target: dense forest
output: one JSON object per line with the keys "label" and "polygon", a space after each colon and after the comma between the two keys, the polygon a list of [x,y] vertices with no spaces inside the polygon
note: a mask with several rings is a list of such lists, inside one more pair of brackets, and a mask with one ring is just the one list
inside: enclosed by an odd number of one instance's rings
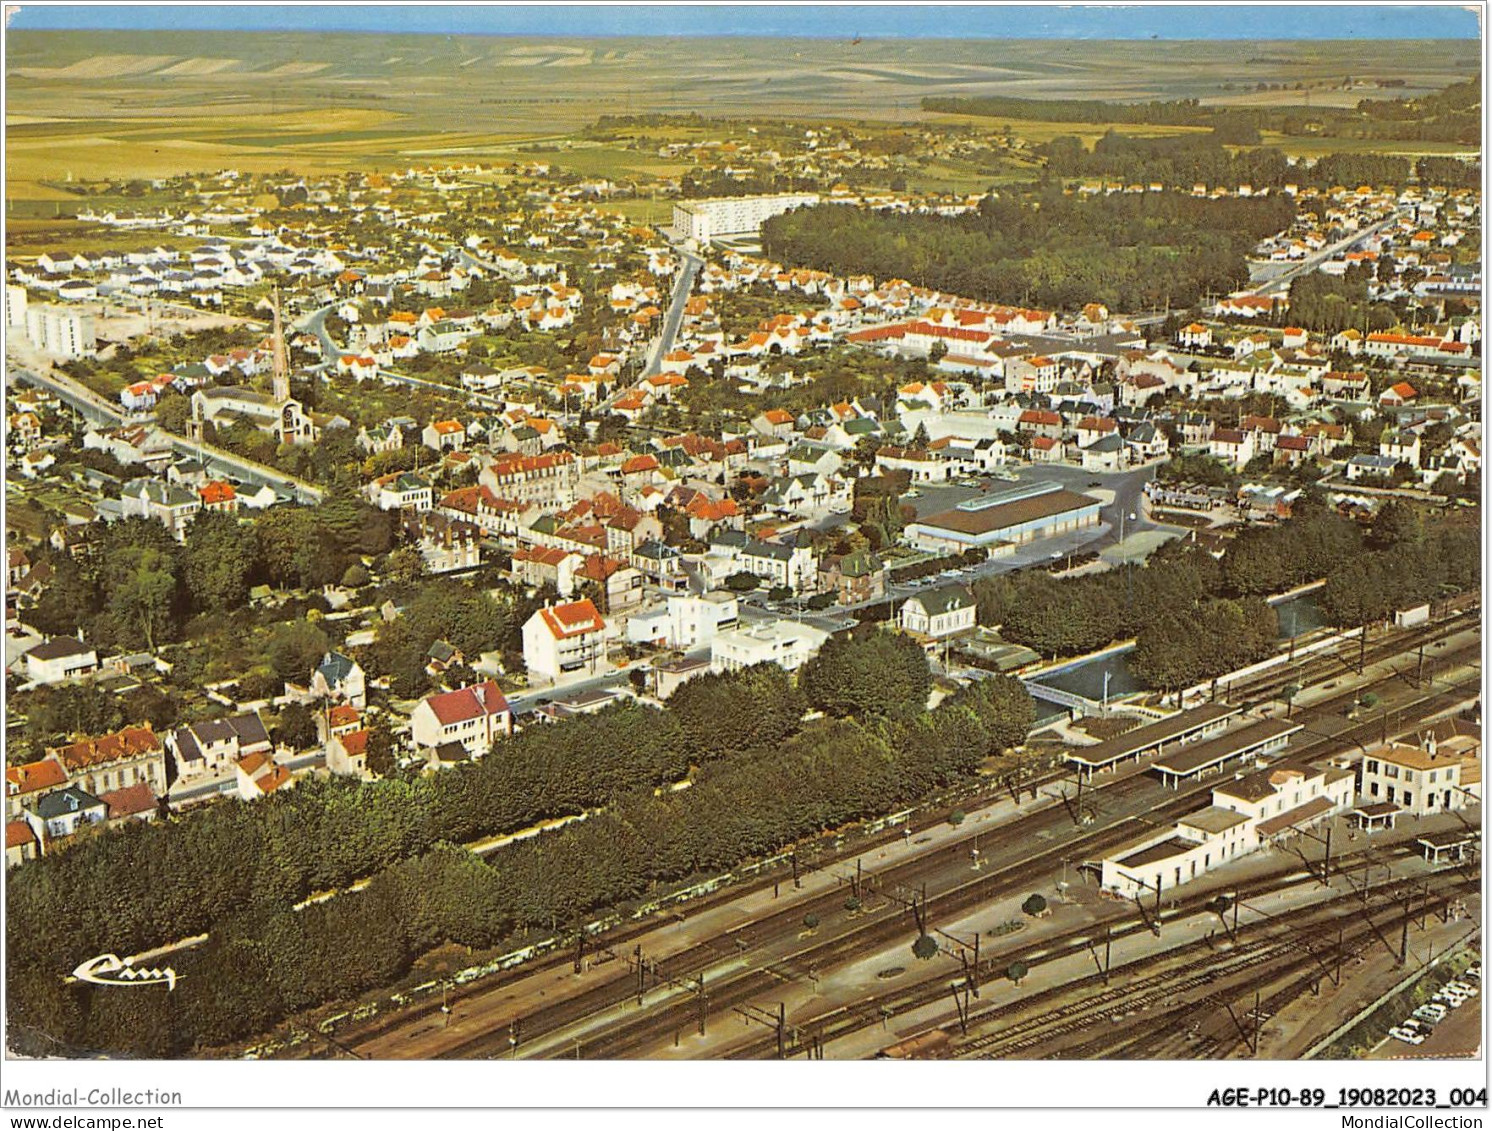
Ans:
{"label": "dense forest", "polygon": [[[927,657],[912,640],[867,628],[831,644],[797,690],[786,673],[768,665],[687,684],[663,710],[633,705],[526,730],[480,763],[436,775],[369,782],[312,781],[253,805],[226,802],[180,820],[103,832],[12,872],[7,889],[11,1037],[30,1048],[66,1046],[162,1057],[235,1040],[265,1030],[293,1012],[392,982],[422,954],[444,943],[486,948],[533,932],[572,931],[595,911],[644,897],[661,885],[720,871],[855,819],[883,813],[971,775],[983,757],[1022,740],[1035,718],[1031,700],[1017,680],[994,678],[927,712]],[[97,952],[126,954],[200,932],[211,933],[208,944],[170,956],[181,978],[177,991],[103,992],[64,983],[62,975]],[[590,813],[557,832],[503,846],[481,860],[454,845],[527,826],[542,817]],[[292,911],[297,900],[371,879],[366,889]],[[688,791],[657,790],[684,775],[691,760],[701,761]],[[810,707],[828,716],[804,723]]]}
{"label": "dense forest", "polygon": [[1211,127],[1241,139],[1265,130],[1296,136],[1317,135],[1337,138],[1436,141],[1473,145],[1480,143],[1480,76],[1450,86],[1438,93],[1418,98],[1361,99],[1355,108],[1297,105],[1254,107],[1203,105],[1195,99],[1141,103],[1121,103],[1092,100],[1043,100],[996,96],[923,98],[922,108],[927,111],[1009,119],[1096,124],[1101,123]]}
{"label": "dense forest", "polygon": [[765,253],[776,259],[845,274],[870,274],[880,278],[897,278],[986,301],[1066,308],[1097,301],[1122,310],[1192,305],[1209,292],[1226,294],[1247,282],[1246,257],[1258,241],[1289,226],[1295,213],[1288,198],[1208,200],[1171,192],[1124,194],[1087,198],[1064,194],[1052,183],[989,195],[974,213],[953,217],[890,214],[834,205],[800,209],[769,220],[762,230]]}

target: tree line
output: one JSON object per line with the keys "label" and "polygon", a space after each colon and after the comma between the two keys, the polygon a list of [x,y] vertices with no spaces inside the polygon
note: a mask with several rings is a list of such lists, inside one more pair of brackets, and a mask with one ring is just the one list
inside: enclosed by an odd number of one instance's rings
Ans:
{"label": "tree line", "polygon": [[953,97],[932,95],[921,100],[924,111],[1018,120],[1207,127],[1220,130],[1230,137],[1252,138],[1239,144],[1257,144],[1260,130],[1295,136],[1311,134],[1342,138],[1373,138],[1385,140],[1439,140],[1471,145],[1480,143],[1480,76],[1471,80],[1455,83],[1435,94],[1411,99],[1363,99],[1354,107],[1289,105],[1255,107],[1203,105],[1196,99],[1123,103],[1098,100],[1027,99],[1004,96]]}
{"label": "tree line", "polygon": [[1061,136],[1034,148],[1053,174],[1063,177],[1098,177],[1121,180],[1125,185],[1159,183],[1188,189],[1195,184],[1281,188],[1288,183],[1326,189],[1338,185],[1401,185],[1408,182],[1411,165],[1405,158],[1366,153],[1335,153],[1322,156],[1312,164],[1290,164],[1282,152],[1268,148],[1232,148],[1221,132],[1163,137],[1137,137],[1109,130],[1089,151],[1077,136]]}
{"label": "tree line", "polygon": [[[293,1012],[391,982],[438,944],[491,947],[539,932],[570,929],[598,910],[642,898],[662,885],[721,870],[853,820],[878,814],[969,776],[983,757],[1024,740],[1035,710],[1019,681],[996,676],[927,711],[928,665],[915,643],[868,628],[832,644],[828,660],[796,687],[787,673],[768,665],[686,683],[662,710],[633,704],[526,730],[473,765],[431,776],[360,783],[312,780],[253,805],[225,802],[182,819],[103,832],[14,871],[7,885],[9,994],[16,1033],[41,1033],[70,1047],[161,1056],[224,1043],[262,1031]],[[152,989],[123,995],[63,983],[63,974],[96,952],[130,953],[205,931],[208,944],[170,956],[182,978],[175,993]],[[581,813],[590,815],[556,832],[505,845],[480,860],[453,845],[525,827],[540,819]],[[295,902],[369,878],[366,889],[292,911]],[[659,789],[690,771],[691,789]],[[825,716],[804,722],[810,707]]]}
{"label": "tree line", "polygon": [[1003,638],[1053,658],[1080,655],[1129,638],[1137,639],[1130,667],[1147,685],[1172,692],[1267,657],[1278,643],[1278,618],[1263,598],[1321,578],[1327,580],[1318,601],[1330,624],[1348,627],[1387,619],[1396,610],[1479,585],[1480,560],[1476,529],[1461,525],[1426,527],[1409,504],[1391,501],[1366,534],[1359,525],[1303,495],[1294,518],[1275,526],[1251,526],[1238,534],[1220,560],[1196,546],[1179,540],[1160,548],[1142,568],[1125,567],[1061,580],[1034,568],[981,579],[973,585],[979,623],[999,627]]}

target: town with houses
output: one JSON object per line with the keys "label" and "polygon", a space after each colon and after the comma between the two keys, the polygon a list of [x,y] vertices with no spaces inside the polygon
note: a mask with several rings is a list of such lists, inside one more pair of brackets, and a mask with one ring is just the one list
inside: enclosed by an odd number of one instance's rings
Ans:
{"label": "town with houses", "polygon": [[[761,230],[776,217],[818,207],[955,218],[978,211],[981,197],[883,188],[896,166],[827,126],[778,146],[743,129],[664,148],[702,171],[697,183],[638,186],[564,174],[564,160],[453,164],[324,176],[222,172],[146,182],[140,207],[80,205],[76,219],[107,240],[8,248],[5,262],[7,566],[6,868],[23,871],[133,823],[187,822],[218,806],[268,805],[309,782],[467,774],[528,732],[636,704],[663,709],[691,681],[772,668],[802,674],[870,626],[924,653],[936,702],[1010,675],[1036,702],[1026,750],[1084,793],[1141,760],[1159,789],[1211,782],[1194,809],[1094,856],[1094,887],[1156,913],[1212,871],[1339,820],[1369,832],[1451,817],[1480,803],[1480,709],[1382,729],[1377,742],[1291,759],[1310,737],[1290,704],[1263,713],[1220,698],[1216,677],[1156,688],[1043,685],[1058,649],[1024,646],[993,593],[1003,578],[1039,573],[1061,586],[1144,572],[1146,558],[1184,548],[1231,571],[1230,552],[1308,512],[1337,514],[1369,532],[1406,510],[1478,529],[1482,468],[1481,193],[1427,183],[1267,187],[1069,181],[1066,194],[1094,198],[1167,192],[1214,200],[1287,194],[1296,220],[1254,248],[1249,285],[1183,309],[1114,309],[1094,299],[1057,310],[993,304],[893,277],[835,274],[767,256]],[[1452,591],[1390,612],[1386,632],[1424,633],[1462,610]],[[1365,279],[1374,319],[1300,297],[1321,279]],[[1365,617],[1341,628],[1344,657],[1380,647]],[[1425,841],[1438,862],[1467,848],[1440,823]],[[726,191],[768,171],[796,191]],[[1379,725],[1368,693],[1347,704],[1358,727]],[[926,142],[960,152],[991,143],[938,134]]]}

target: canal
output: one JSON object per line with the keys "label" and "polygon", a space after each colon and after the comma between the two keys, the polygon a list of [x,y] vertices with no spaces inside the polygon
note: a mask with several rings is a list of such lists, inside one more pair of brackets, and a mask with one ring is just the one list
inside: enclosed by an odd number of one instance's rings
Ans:
{"label": "canal", "polygon": [[[1107,693],[1110,700],[1149,689],[1129,670],[1130,649],[1126,648],[1042,676],[1037,682],[1099,702],[1103,701],[1107,677]],[[1326,625],[1314,591],[1293,597],[1275,604],[1279,625],[1278,637],[1282,642],[1300,636]],[[1036,700],[1037,725],[1064,716],[1066,712],[1062,705]]]}

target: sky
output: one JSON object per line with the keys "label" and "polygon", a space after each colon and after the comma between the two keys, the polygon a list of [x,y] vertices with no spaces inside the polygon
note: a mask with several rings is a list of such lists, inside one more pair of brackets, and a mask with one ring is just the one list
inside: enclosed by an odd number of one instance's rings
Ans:
{"label": "sky", "polygon": [[10,25],[12,29],[343,31],[352,32],[550,36],[707,35],[839,37],[1153,39],[1478,39],[1477,13],[1458,5],[1289,4],[1108,6],[1026,5],[939,5],[637,4],[633,3],[492,5],[356,4],[214,5],[22,4]]}

